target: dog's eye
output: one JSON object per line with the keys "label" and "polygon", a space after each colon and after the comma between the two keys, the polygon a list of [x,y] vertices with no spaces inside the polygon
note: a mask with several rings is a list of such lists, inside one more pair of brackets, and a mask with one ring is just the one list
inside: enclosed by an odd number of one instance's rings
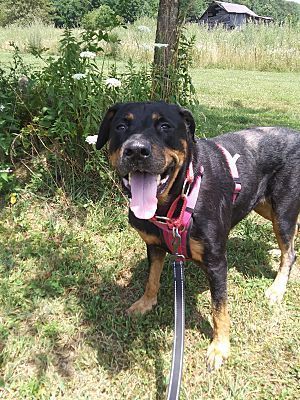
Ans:
{"label": "dog's eye", "polygon": [[127,125],[125,124],[120,124],[116,126],[116,130],[119,132],[125,132],[127,129]]}
{"label": "dog's eye", "polygon": [[166,130],[170,129],[170,125],[167,123],[162,123],[160,126],[160,130],[163,131],[168,131]]}

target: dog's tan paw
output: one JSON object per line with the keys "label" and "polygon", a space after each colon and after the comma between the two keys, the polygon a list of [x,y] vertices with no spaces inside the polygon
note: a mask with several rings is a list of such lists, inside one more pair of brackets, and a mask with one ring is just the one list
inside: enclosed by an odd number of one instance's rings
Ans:
{"label": "dog's tan paw", "polygon": [[230,346],[229,341],[219,342],[221,341],[214,340],[209,346],[207,352],[207,368],[209,372],[219,369],[229,356],[230,354]]}
{"label": "dog's tan paw", "polygon": [[285,292],[285,288],[279,287],[281,286],[272,285],[265,291],[265,295],[271,305],[277,304],[281,302],[284,296]]}
{"label": "dog's tan paw", "polygon": [[132,306],[128,309],[127,310],[127,314],[143,314],[151,310],[153,306],[157,304],[157,297],[151,298],[145,297],[147,296],[142,296],[139,300],[132,304]]}

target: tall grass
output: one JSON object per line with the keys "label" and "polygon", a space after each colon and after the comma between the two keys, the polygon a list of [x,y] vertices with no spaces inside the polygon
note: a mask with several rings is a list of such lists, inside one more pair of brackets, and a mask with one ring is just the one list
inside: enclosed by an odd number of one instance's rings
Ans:
{"label": "tall grass", "polygon": [[240,30],[226,30],[221,27],[209,31],[205,26],[199,26],[191,23],[188,27],[188,33],[196,35],[196,48],[194,53],[195,61],[195,65],[205,67],[234,68],[236,69],[290,71],[300,71],[300,24],[295,26],[285,25],[281,26],[277,24],[265,25],[261,25],[249,24]]}
{"label": "tall grass", "polygon": [[[64,30],[53,27],[52,25],[44,25],[41,21],[37,20],[25,27],[16,25],[11,25],[7,27],[0,27],[0,51],[12,51],[12,47],[10,46],[10,42],[14,42],[19,48],[22,52],[26,53],[32,47],[47,48],[49,54],[56,54],[58,50],[58,44],[62,34]],[[78,31],[76,28],[74,31]]]}
{"label": "tall grass", "polygon": [[[286,24],[281,26],[277,24],[265,25],[259,25],[249,24],[243,28],[229,31],[219,27],[209,31],[207,27],[194,24],[186,24],[187,35],[196,35],[196,44],[193,54],[194,66],[208,68],[225,68],[270,71],[300,71],[300,24],[293,26]],[[113,31],[114,42],[110,49],[107,45],[107,52],[112,53],[121,60],[126,61],[131,58],[138,62],[151,61],[153,56],[153,46],[155,39],[156,20],[144,18],[132,25],[128,25],[127,29],[118,28]],[[57,51],[57,46],[63,30],[44,25],[38,21],[25,28],[14,26],[0,29],[0,58],[1,51],[9,51],[9,42],[14,41],[23,52],[27,52],[31,47],[48,48],[48,52],[54,55]],[[150,32],[141,31],[140,26],[146,26],[150,28]],[[116,38],[120,40],[119,44],[116,43]]]}

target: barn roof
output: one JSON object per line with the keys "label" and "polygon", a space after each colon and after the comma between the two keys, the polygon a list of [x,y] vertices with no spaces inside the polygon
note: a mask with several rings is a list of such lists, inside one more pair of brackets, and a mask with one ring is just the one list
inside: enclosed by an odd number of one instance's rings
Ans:
{"label": "barn roof", "polygon": [[216,5],[224,9],[226,12],[236,14],[246,14],[256,19],[261,19],[271,21],[272,19],[271,17],[261,16],[259,16],[247,7],[248,6],[238,4],[225,2],[217,1],[213,1],[210,5],[206,11],[200,18],[200,20],[202,19],[207,12],[207,11],[212,9]]}
{"label": "barn roof", "polygon": [[246,14],[247,14],[254,17],[260,17],[256,14],[246,6],[244,5],[237,4],[225,2],[218,1],[214,1],[214,3],[216,3],[226,11],[229,13]]}

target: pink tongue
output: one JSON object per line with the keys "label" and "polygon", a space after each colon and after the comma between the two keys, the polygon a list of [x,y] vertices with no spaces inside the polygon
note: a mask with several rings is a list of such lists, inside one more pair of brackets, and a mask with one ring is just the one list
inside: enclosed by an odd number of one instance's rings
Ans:
{"label": "pink tongue", "polygon": [[157,190],[157,176],[146,173],[142,173],[136,172],[131,175],[130,185],[131,187],[131,193],[132,197],[130,203],[130,208],[136,217],[140,219],[149,219],[154,216],[157,208],[157,200],[156,196]]}

